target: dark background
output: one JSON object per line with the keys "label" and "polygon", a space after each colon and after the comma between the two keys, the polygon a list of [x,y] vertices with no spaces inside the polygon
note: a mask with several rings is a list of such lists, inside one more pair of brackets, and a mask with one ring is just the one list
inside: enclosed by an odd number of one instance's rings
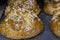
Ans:
{"label": "dark background", "polygon": [[7,4],[7,0],[0,0],[0,5]]}
{"label": "dark background", "polygon": [[[44,31],[40,34],[33,38],[27,39],[22,39],[25,40],[60,40],[60,39],[53,34],[50,29],[50,24],[52,16],[48,14],[45,13],[43,9],[44,7],[44,5],[43,0],[37,0],[37,2],[39,5],[41,9],[41,11],[39,15],[37,16],[42,20],[44,27]],[[4,12],[7,5],[7,0],[0,0],[0,22],[2,22],[2,20],[3,20],[5,16],[4,17]],[[5,37],[0,34],[0,40],[11,40],[13,39],[9,39]]]}

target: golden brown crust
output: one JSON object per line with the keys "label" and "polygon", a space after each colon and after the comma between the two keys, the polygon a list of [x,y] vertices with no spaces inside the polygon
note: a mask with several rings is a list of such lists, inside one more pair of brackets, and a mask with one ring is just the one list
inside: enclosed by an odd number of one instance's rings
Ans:
{"label": "golden brown crust", "polygon": [[20,11],[22,10],[23,13],[31,11],[29,12],[33,12],[34,11],[37,16],[40,12],[40,9],[36,1],[37,0],[9,0],[11,1],[8,0],[8,4],[11,8],[12,9],[16,9],[17,11],[17,8],[19,12]]}
{"label": "golden brown crust", "polygon": [[53,16],[51,23],[51,30],[54,34],[60,38],[60,14]]}
{"label": "golden brown crust", "polygon": [[[7,38],[12,38],[12,39],[24,39],[24,38],[30,38],[35,36],[41,32],[42,32],[43,29],[43,25],[41,21],[37,16],[38,13],[39,13],[38,11],[40,10],[37,10],[37,9],[39,9],[39,8],[37,8],[37,6],[34,7],[34,4],[31,5],[32,6],[33,5],[34,8],[31,8],[32,10],[30,10],[30,3],[28,3],[28,5],[25,4],[22,6],[22,8],[20,8],[21,7],[20,5],[19,6],[16,3],[19,3],[20,1],[17,2],[17,1],[12,3],[14,3],[14,5],[11,4],[6,8],[6,10],[5,10],[5,16],[7,17],[2,22],[0,25],[2,27],[0,29],[2,35],[4,35],[5,37],[7,37]],[[26,6],[26,7],[23,7]],[[25,9],[25,8],[27,8]],[[26,0],[25,0],[26,1]],[[32,1],[32,0],[31,1]],[[21,5],[22,5],[22,4]],[[19,6],[20,6],[20,7]],[[36,9],[37,8],[37,9]],[[34,10],[33,10],[34,9]],[[36,10],[36,11],[35,11]]]}
{"label": "golden brown crust", "polygon": [[[13,20],[5,18],[5,20],[3,20],[3,21],[0,25],[1,26],[0,31],[1,29],[1,34],[9,38],[16,39],[26,38],[30,38],[35,36],[41,32],[42,32],[43,28],[42,22],[40,21],[41,20],[36,17],[33,19],[29,18],[31,17],[26,16],[26,18],[22,19],[22,21],[16,21],[14,22],[15,19]],[[25,21],[23,21],[23,20],[24,20]]]}
{"label": "golden brown crust", "polygon": [[52,0],[51,1],[45,0],[44,3],[44,11],[49,14],[52,15],[57,14],[55,12],[58,10],[60,10],[60,2],[59,2],[56,0],[52,1]]}

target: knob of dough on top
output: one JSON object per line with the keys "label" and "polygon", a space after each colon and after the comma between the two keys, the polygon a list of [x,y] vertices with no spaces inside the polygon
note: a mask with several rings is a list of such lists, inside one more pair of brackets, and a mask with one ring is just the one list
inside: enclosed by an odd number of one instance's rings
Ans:
{"label": "knob of dough on top", "polygon": [[12,7],[10,8],[14,7],[14,9],[24,10],[26,12],[30,12],[28,11],[32,12],[36,12],[35,13],[37,16],[40,12],[41,11],[39,6],[36,0],[8,0],[8,5]]}

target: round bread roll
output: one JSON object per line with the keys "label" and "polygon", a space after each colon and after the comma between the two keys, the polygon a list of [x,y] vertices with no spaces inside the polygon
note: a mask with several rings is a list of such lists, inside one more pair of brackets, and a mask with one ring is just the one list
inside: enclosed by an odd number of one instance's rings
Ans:
{"label": "round bread roll", "polygon": [[60,14],[57,14],[53,16],[51,23],[51,30],[56,36],[60,38]]}
{"label": "round bread roll", "polygon": [[60,0],[52,0],[48,1],[50,0],[45,0],[44,3],[44,9],[45,13],[47,13],[51,15],[57,14],[55,12],[58,10],[60,10]]}
{"label": "round bread roll", "polygon": [[[38,17],[36,14],[40,13],[38,11],[39,11],[39,7],[38,6],[33,7],[33,9],[31,8],[33,6],[34,0],[25,0],[26,2],[23,3],[27,3],[23,5],[23,4],[20,5],[20,1],[22,1],[22,0],[19,1],[19,0],[16,1],[12,3],[14,3],[14,5],[11,4],[11,5],[9,5],[6,7],[6,10],[5,10],[5,16],[6,16],[5,19],[1,22],[1,24],[0,24],[0,31],[1,31],[1,33],[4,36],[8,38],[11,38],[11,39],[24,39],[24,38],[30,38],[35,36],[42,32],[43,29],[43,25],[40,19]],[[31,5],[30,2],[33,2]],[[36,7],[37,9],[35,9]],[[14,1],[14,0],[13,0]],[[19,5],[18,5],[19,4]],[[11,5],[12,5],[12,6]]]}

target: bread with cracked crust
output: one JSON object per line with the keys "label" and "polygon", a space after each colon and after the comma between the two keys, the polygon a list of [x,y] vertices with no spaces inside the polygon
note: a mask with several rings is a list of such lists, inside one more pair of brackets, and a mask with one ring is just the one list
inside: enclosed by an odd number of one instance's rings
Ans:
{"label": "bread with cracked crust", "polygon": [[[1,31],[1,33],[4,36],[8,38],[11,38],[11,39],[24,39],[24,38],[30,38],[35,36],[42,32],[43,29],[43,24],[42,24],[42,21],[38,17],[37,15],[40,11],[39,7],[36,4],[34,4],[35,1],[34,0],[24,0],[24,3],[23,3],[23,0],[17,0],[17,1],[16,0],[15,1],[14,0],[10,2],[12,2],[12,4],[11,3],[6,7],[6,10],[5,10],[5,15],[6,16],[5,19],[1,22],[1,24],[0,24],[0,31]],[[20,3],[22,4],[20,5]],[[20,2],[20,1],[22,1]],[[22,3],[21,2],[22,2]],[[25,4],[26,3],[26,4]],[[31,4],[30,4],[31,3]],[[33,4],[32,4],[33,3]],[[24,5],[23,4],[24,4]],[[36,5],[36,6],[35,6]]]}

